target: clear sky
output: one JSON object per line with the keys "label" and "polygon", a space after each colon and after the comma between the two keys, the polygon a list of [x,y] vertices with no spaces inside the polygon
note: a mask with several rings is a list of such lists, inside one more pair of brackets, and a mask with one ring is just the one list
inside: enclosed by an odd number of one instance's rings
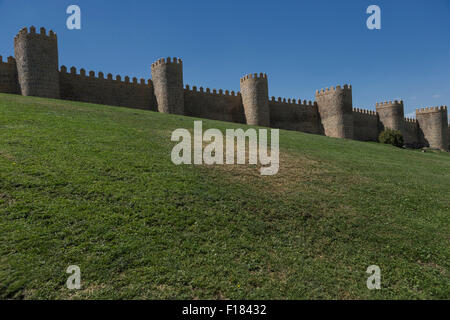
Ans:
{"label": "clear sky", "polygon": [[[62,0],[0,0],[0,56],[13,55],[13,38],[20,28],[32,25],[54,30],[58,35],[59,42],[60,64],[90,70],[141,78],[150,78],[150,64],[161,57],[174,56],[183,58],[185,84],[239,91],[239,77],[247,73],[264,72],[269,75],[269,96],[313,100],[316,89],[348,83],[353,85],[353,107],[373,109],[376,101],[400,99],[405,100],[405,113],[411,113],[416,107],[450,105],[450,0],[344,0],[273,1],[259,0],[220,1],[212,0],[121,1],[103,0],[66,1]],[[81,7],[82,30],[67,30],[66,25],[66,9],[72,3]],[[381,30],[368,30],[366,26],[366,9],[371,3],[381,7]]]}

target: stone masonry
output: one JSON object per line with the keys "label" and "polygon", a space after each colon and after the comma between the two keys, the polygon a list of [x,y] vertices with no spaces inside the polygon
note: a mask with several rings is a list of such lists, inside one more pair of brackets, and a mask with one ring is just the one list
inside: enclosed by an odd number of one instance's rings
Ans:
{"label": "stone masonry", "polygon": [[404,124],[404,110],[403,101],[399,101],[395,100],[393,103],[392,101],[381,103],[376,103],[376,109],[379,116],[381,126],[380,130],[384,130],[385,128],[389,128],[395,130],[397,130],[401,132],[403,136],[405,135]]}
{"label": "stone masonry", "polygon": [[448,150],[449,145],[448,136],[448,125],[447,114],[448,114],[446,105],[439,107],[427,108],[421,109],[417,109],[416,112],[417,119],[420,130],[420,134],[422,145],[429,147],[436,148],[444,150]]}
{"label": "stone masonry", "polygon": [[353,121],[352,90],[351,86],[344,85],[344,87],[338,86],[335,88],[331,87],[330,89],[326,88],[325,90],[316,91],[316,99],[321,120],[325,135],[327,136],[341,138],[353,139],[354,135]]}
{"label": "stone masonry", "polygon": [[305,132],[339,138],[354,139],[364,141],[377,141],[378,136],[382,130],[389,128],[401,131],[408,147],[428,147],[449,151],[450,133],[447,107],[435,107],[416,110],[416,119],[404,118],[404,106],[402,101],[376,103],[376,112],[353,107],[351,85],[338,86],[319,90],[315,93],[316,101],[311,101],[269,97],[268,88],[268,78],[266,74],[249,74],[240,79],[240,92],[183,85],[183,64],[180,58],[166,58],[160,59],[151,65],[152,80],[115,76],[99,72],[80,70],[78,75],[75,67],[71,67],[69,73],[67,67],[58,65],[58,46],[56,34],[51,30],[47,36],[45,29],[41,27],[39,35],[34,27],[21,29],[14,40],[15,58],[9,57],[5,62],[0,55],[0,92],[122,106],[196,117]]}
{"label": "stone masonry", "polygon": [[51,30],[48,36],[44,28],[40,28],[40,34],[37,35],[35,27],[30,27],[29,33],[26,28],[22,29],[14,39],[14,48],[18,74],[18,78],[21,90],[21,94],[27,96],[38,96],[52,98],[59,98],[58,50],[57,47],[57,37]]}
{"label": "stone masonry", "polygon": [[269,127],[270,125],[269,103],[268,92],[268,85],[267,76],[261,73],[260,75],[256,74],[250,74],[240,79],[240,86],[242,98],[246,119],[246,123],[250,125],[256,125]]}
{"label": "stone masonry", "polygon": [[158,106],[158,111],[162,113],[170,113],[182,115],[184,114],[184,97],[183,82],[182,63],[181,59],[173,58],[173,61],[170,57],[166,59],[162,58],[151,65],[151,71],[156,98]]}

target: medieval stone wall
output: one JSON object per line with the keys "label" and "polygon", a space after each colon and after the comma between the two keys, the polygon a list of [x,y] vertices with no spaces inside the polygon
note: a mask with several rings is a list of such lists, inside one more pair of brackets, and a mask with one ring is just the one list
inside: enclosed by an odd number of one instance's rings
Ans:
{"label": "medieval stone wall", "polygon": [[404,127],[403,125],[404,131],[403,136],[405,145],[408,147],[417,148],[422,146],[419,136],[419,127],[418,123],[416,119],[409,118],[405,118],[404,121]]}
{"label": "medieval stone wall", "polygon": [[377,141],[379,134],[379,119],[377,113],[373,111],[357,108],[353,108],[353,134],[355,140],[366,141]]}
{"label": "medieval stone wall", "polygon": [[270,127],[288,130],[298,131],[315,134],[322,134],[322,132],[318,110],[316,103],[298,100],[299,101],[288,99],[286,102],[286,99],[272,97],[269,102],[270,116]]}
{"label": "medieval stone wall", "polygon": [[58,52],[57,37],[52,31],[47,35],[43,27],[37,35],[35,27],[30,27],[30,32],[24,27],[14,39],[15,58],[11,57],[5,63],[0,56],[0,92],[55,98],[101,104],[130,107],[209,119],[264,126],[364,141],[376,141],[381,131],[389,127],[402,132],[406,146],[415,147],[427,146],[444,150],[449,150],[450,132],[446,107],[439,107],[416,110],[417,119],[404,119],[404,107],[402,101],[376,103],[376,112],[352,108],[352,87],[348,85],[317,91],[315,102],[268,97],[268,79],[266,74],[250,74],[240,79],[240,92],[223,90],[183,87],[183,67],[181,59],[175,58],[160,59],[151,65],[152,80],[123,78],[109,74],[105,77],[101,71],[97,75],[91,70],[88,75],[83,68],[78,75],[75,66],[68,71],[64,65],[58,71]]}
{"label": "medieval stone wall", "polygon": [[[239,123],[246,123],[246,119],[241,94],[233,91],[219,89],[219,90],[200,87],[193,86],[192,89],[187,85],[185,91],[184,99],[185,103],[185,115],[195,117]],[[316,104],[310,101],[296,102],[295,100],[278,98],[273,97],[269,102],[270,120],[270,127],[288,130],[299,131],[316,134],[321,134],[320,119]]]}
{"label": "medieval stone wall", "polygon": [[200,87],[198,90],[196,86],[192,86],[192,89],[187,85],[184,91],[184,107],[185,115],[195,117],[205,118],[208,119],[241,123],[246,123],[243,105],[240,93],[235,93],[234,91],[222,90],[217,91],[216,89],[211,90],[207,88]]}
{"label": "medieval stone wall", "polygon": [[156,100],[153,92],[153,88],[151,80],[146,83],[144,79],[141,79],[140,82],[134,77],[131,83],[129,77],[125,77],[123,82],[119,75],[114,80],[112,75],[108,74],[106,79],[101,71],[95,77],[95,72],[90,71],[88,76],[84,69],[80,69],[80,74],[76,74],[76,68],[73,66],[68,74],[66,67],[62,65],[59,78],[60,80],[60,95],[62,99],[78,101],[101,104],[130,107],[156,111]]}
{"label": "medieval stone wall", "polygon": [[448,130],[448,136],[449,148],[450,150],[450,120],[448,119],[449,124],[447,130],[448,128],[447,132]]}
{"label": "medieval stone wall", "polygon": [[7,62],[3,62],[1,55],[0,58],[0,92],[4,93],[19,94],[20,90],[18,80],[17,68],[15,60],[13,57],[8,57]]}

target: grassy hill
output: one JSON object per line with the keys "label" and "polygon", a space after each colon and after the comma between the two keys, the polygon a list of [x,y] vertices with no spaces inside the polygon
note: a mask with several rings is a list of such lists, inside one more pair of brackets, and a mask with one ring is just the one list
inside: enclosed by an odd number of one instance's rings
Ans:
{"label": "grassy hill", "polygon": [[[35,298],[258,299],[331,299],[450,298],[450,153],[405,150],[375,143],[358,142],[280,130],[280,170],[276,176],[261,176],[255,166],[173,166],[169,154],[175,143],[170,141],[171,132],[177,128],[193,128],[193,118],[118,107],[0,94],[0,298],[31,299]],[[66,288],[68,265],[78,265],[81,269],[82,289],[71,291]],[[378,265],[381,269],[381,290],[369,291],[366,286],[368,265]],[[203,128],[238,128],[247,126],[216,121],[204,121]]]}

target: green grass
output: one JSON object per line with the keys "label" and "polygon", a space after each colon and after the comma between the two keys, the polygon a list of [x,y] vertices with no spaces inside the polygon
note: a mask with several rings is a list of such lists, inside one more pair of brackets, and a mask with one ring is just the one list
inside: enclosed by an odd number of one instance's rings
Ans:
{"label": "green grass", "polygon": [[[260,176],[255,166],[173,166],[169,154],[175,143],[170,141],[171,132],[177,128],[193,128],[193,118],[155,113],[147,111],[64,101],[0,94],[0,298],[27,299],[388,299],[450,299],[449,259],[450,255],[450,154],[441,152],[425,153],[374,143],[366,143],[280,130],[280,172],[274,176]],[[367,266],[380,265],[382,290],[369,291],[366,286]],[[68,290],[66,269],[70,264],[81,267],[82,290]],[[216,121],[204,121],[203,128],[238,128],[247,126]]]}

